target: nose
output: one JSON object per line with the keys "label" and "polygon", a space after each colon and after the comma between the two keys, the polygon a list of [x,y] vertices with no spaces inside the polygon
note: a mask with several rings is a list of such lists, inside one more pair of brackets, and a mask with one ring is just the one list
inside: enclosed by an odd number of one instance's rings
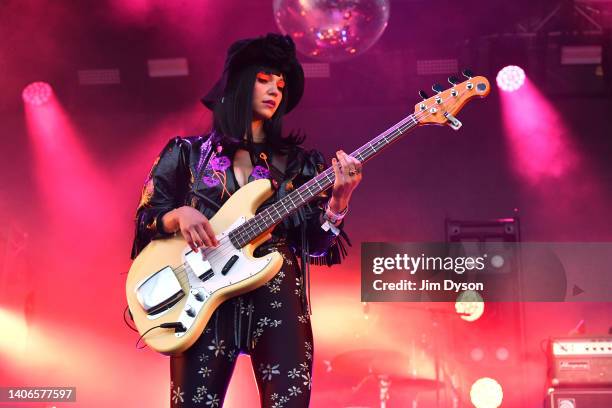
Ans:
{"label": "nose", "polygon": [[268,94],[272,96],[276,97],[279,95],[279,91],[276,85],[274,84],[270,86],[268,90]]}

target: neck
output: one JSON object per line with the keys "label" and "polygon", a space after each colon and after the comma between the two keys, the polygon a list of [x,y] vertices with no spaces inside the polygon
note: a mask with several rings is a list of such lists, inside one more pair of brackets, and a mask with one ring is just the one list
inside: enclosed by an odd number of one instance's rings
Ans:
{"label": "neck", "polygon": [[258,143],[266,142],[265,141],[265,134],[263,130],[263,120],[253,120],[252,124],[252,128],[253,142]]}

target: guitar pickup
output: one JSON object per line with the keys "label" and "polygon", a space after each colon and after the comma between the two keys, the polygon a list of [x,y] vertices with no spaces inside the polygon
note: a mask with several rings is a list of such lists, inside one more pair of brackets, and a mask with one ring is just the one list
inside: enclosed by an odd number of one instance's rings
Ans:
{"label": "guitar pickup", "polygon": [[203,282],[204,282],[213,277],[214,275],[214,271],[211,269],[208,270],[198,276],[199,279]]}
{"label": "guitar pickup", "polygon": [[239,258],[239,256],[237,255],[233,255],[226,263],[223,268],[221,272],[224,276],[227,274],[234,264]]}

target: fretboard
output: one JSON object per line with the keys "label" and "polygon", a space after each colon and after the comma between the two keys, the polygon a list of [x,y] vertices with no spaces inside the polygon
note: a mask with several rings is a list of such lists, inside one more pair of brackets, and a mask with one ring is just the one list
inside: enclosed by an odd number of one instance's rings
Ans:
{"label": "fretboard", "polygon": [[[319,194],[333,185],[335,180],[334,169],[330,167],[325,170],[292,192],[260,212],[237,228],[230,232],[229,236],[231,241],[236,248],[242,248],[248,243],[286,218],[310,201]],[[401,121],[359,148],[350,154],[361,162],[364,163],[376,155],[382,150],[418,124],[414,115],[410,115]]]}

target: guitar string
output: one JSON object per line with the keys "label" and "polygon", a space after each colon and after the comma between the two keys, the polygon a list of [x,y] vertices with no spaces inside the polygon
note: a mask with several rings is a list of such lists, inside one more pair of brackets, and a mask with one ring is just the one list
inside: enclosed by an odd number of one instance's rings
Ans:
{"label": "guitar string", "polygon": [[[389,129],[361,148],[356,151],[359,156],[369,151],[376,153],[380,147],[380,143],[383,139],[385,144],[389,143],[387,137],[397,132],[400,133],[393,136],[397,138],[412,127],[418,124],[418,120],[432,115],[432,113],[428,110],[412,114],[403,119],[395,126]],[[268,208],[258,215],[256,221],[250,220],[238,227],[233,234],[238,234],[239,243],[245,243],[249,242],[249,235],[260,235],[266,228],[265,217],[269,217],[274,224],[284,218],[281,214],[277,207],[269,207],[277,212],[279,217],[276,220],[270,213]],[[324,180],[329,183],[333,182],[333,173],[329,168],[321,174],[322,176],[307,183],[298,190],[297,194],[302,201],[306,201],[314,197],[313,187],[315,191],[320,189],[319,183]],[[299,207],[295,205],[290,195],[279,202],[286,211],[292,211]],[[310,196],[305,199],[301,196],[300,190]],[[288,209],[284,201],[291,202]],[[450,106],[452,108],[457,102]],[[262,221],[264,221],[262,229]],[[465,94],[465,91],[460,94]],[[448,101],[449,97],[444,102]],[[246,238],[243,236],[247,234]]]}
{"label": "guitar string", "polygon": [[[384,138],[384,143],[382,147],[386,147],[390,143],[386,138],[394,133],[399,131],[399,135],[394,135],[395,140],[408,130],[417,125],[419,121],[434,114],[429,109],[409,115],[401,120],[393,127],[388,129],[360,148],[352,153],[360,155],[371,149],[373,154],[378,153],[379,146],[373,148],[373,145],[379,145]],[[335,175],[331,166],[318,177],[309,181],[296,190],[297,196],[304,202],[296,206],[294,202],[287,196],[283,200],[279,200],[279,203],[287,199],[293,204],[292,211],[298,208],[316,195],[312,190],[320,189],[319,183],[324,179],[328,184],[334,180],[329,178]],[[277,221],[269,212],[269,207],[256,216],[260,218],[253,222],[254,217],[231,231],[238,235],[239,243],[246,240],[244,236],[249,234],[257,236],[266,229],[262,229],[262,218],[268,216],[275,223],[283,219],[286,215],[282,216],[278,209],[274,208],[280,217]],[[228,234],[218,241],[224,243],[214,250],[207,248],[202,250],[206,252],[213,252],[206,258],[213,261],[216,259],[223,258],[236,249],[231,242],[227,243],[230,238]],[[189,265],[185,262],[173,270],[186,280],[185,282],[179,279],[179,282],[187,285],[189,281],[186,270]],[[452,96],[442,101],[438,106],[452,98],[457,98],[464,95],[469,90],[467,89],[454,97]],[[300,192],[301,191],[310,195],[305,201]],[[452,109],[458,102],[456,99],[450,107]],[[404,129],[401,129],[410,122],[409,126]],[[284,204],[281,205],[288,211]]]}
{"label": "guitar string", "polygon": [[[434,115],[428,109],[410,115],[403,119],[395,126],[382,133],[370,142],[355,151],[354,154],[360,155],[370,151],[374,154],[381,148],[380,143],[384,138],[383,148],[390,143],[386,138],[399,130],[399,134],[395,135],[391,143],[397,140],[404,133],[411,128],[417,125],[422,118]],[[296,192],[302,201],[306,202],[314,196],[313,187],[315,191],[320,189],[319,183],[324,180],[329,183],[333,182],[333,178],[329,179],[334,173],[328,171],[332,168],[328,168],[318,177],[306,183],[299,189]],[[240,242],[249,242],[249,235],[259,235],[265,228],[265,221],[260,218],[256,220],[251,219],[237,228],[235,233],[241,236]],[[288,196],[284,199],[278,201],[286,211],[291,211],[304,204],[296,206],[292,199]],[[276,207],[274,209],[280,217],[278,221],[276,221],[270,214],[266,214],[273,222],[279,222],[283,217]],[[455,96],[443,100],[441,104],[448,101],[451,98],[457,98],[464,95],[468,91],[467,87],[466,90]],[[305,201],[298,191],[307,192],[310,196]],[[290,210],[285,205],[284,200],[291,202],[289,205]],[[451,109],[459,102],[455,101],[450,107]],[[407,127],[408,122],[413,122]],[[264,221],[262,229],[262,221]]]}
{"label": "guitar string", "polygon": [[[267,212],[258,214],[258,218],[249,220],[248,224],[243,224],[240,229],[235,232],[240,243],[245,242],[249,242],[252,235],[257,236],[268,227],[265,218],[267,217],[274,223],[276,223],[284,218],[280,209],[281,205],[286,213],[290,213],[304,204],[314,197],[319,191],[324,191],[324,187],[321,186],[321,182],[332,184],[334,175],[333,169],[328,168],[317,177],[314,181],[306,183],[302,186],[292,195],[287,196],[274,205],[265,210]],[[400,124],[388,130],[389,134],[384,134],[380,139],[387,137],[391,133],[396,132],[404,126],[410,121],[415,121],[411,115],[398,123]],[[375,141],[377,142],[372,141],[362,149],[358,149],[359,154],[352,155],[360,156],[370,150],[376,153],[376,148],[373,147],[374,144],[380,144],[380,140]],[[293,198],[294,196],[299,197],[297,206]],[[276,212],[275,217],[271,212],[272,210]],[[400,134],[409,128],[409,127],[400,132]]]}
{"label": "guitar string", "polygon": [[[243,224],[241,229],[236,231],[236,234],[240,235],[240,242],[249,242],[249,234],[258,235],[261,231],[265,229],[265,220],[261,219],[267,215],[273,222],[277,222],[284,218],[278,207],[282,206],[286,212],[290,212],[307,202],[324,188],[319,185],[323,181],[329,183],[333,183],[334,172],[331,167],[322,172],[317,178],[306,183],[297,190],[296,193],[302,203],[296,205],[292,198],[292,194],[286,197],[270,208],[277,212],[278,221],[268,212],[262,216],[258,213],[259,219],[253,221],[253,219],[249,220],[249,224]],[[351,154],[355,156],[360,156],[365,154],[369,151],[376,153],[381,147],[381,141],[385,139],[385,143],[389,143],[387,139],[388,136],[399,131],[399,136],[412,127],[418,124],[417,115],[411,114],[400,121],[394,127],[390,128],[365,145],[361,147]],[[305,193],[306,199],[302,196],[300,192]],[[264,226],[262,229],[262,220]]]}
{"label": "guitar string", "polygon": [[[373,154],[377,153],[381,143],[380,142],[384,140],[383,148],[390,143],[387,139],[388,136],[393,135],[395,139],[391,143],[408,130],[418,124],[418,120],[434,115],[428,109],[408,116],[400,121],[397,125],[387,130],[365,145],[355,151],[354,154],[361,156],[369,151]],[[247,241],[244,237],[245,233],[249,233],[257,236],[263,232],[261,221],[265,220],[266,215],[273,222],[278,222],[284,218],[276,207],[274,209],[280,217],[277,221],[269,212],[266,208],[266,214],[262,213],[258,214],[260,219],[247,225],[251,219],[234,230],[239,236],[241,242]],[[298,197],[305,202],[316,194],[311,191],[320,189],[319,183],[324,180],[329,183],[334,181],[330,176],[334,175],[330,167],[323,172],[322,176],[313,181],[308,182],[300,188],[297,192]],[[233,245],[229,246],[224,242],[221,248],[217,248],[207,259],[213,260],[220,257],[224,257],[230,252],[236,249]],[[301,205],[296,206],[290,197],[290,210],[282,203],[283,199],[279,201],[286,211],[292,211]],[[306,193],[311,196],[304,200],[300,192]],[[175,270],[181,272],[185,270],[182,265]],[[227,241],[230,235],[227,235],[219,241]],[[456,102],[449,106],[452,107],[458,103]],[[462,96],[465,92],[457,96]],[[448,98],[442,102],[448,101]]]}

